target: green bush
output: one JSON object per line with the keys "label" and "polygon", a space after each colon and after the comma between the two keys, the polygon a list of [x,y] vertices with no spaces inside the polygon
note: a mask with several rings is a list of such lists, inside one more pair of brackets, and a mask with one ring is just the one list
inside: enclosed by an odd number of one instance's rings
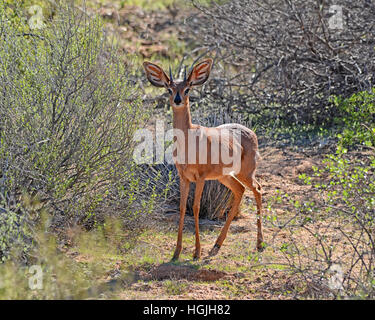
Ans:
{"label": "green bush", "polygon": [[344,99],[340,97],[335,97],[332,99],[340,114],[335,120],[338,125],[343,128],[342,133],[338,136],[340,140],[340,144],[343,146],[360,145],[364,145],[371,148],[375,146],[375,87],[371,92],[366,91],[360,92],[352,95],[350,98]]}
{"label": "green bush", "polygon": [[[269,221],[283,230],[282,245],[275,248],[282,254],[289,268],[301,278],[301,287],[305,287],[309,297],[320,298],[338,298],[342,297],[372,299],[375,297],[375,276],[374,272],[375,254],[375,188],[374,117],[374,90],[371,92],[360,92],[346,99],[335,97],[333,101],[341,112],[336,119],[339,131],[336,153],[326,156],[319,167],[313,167],[314,175],[302,174],[298,177],[306,184],[312,186],[304,200],[293,198],[287,195],[276,197],[271,204],[276,207],[281,203],[291,209],[293,216],[279,217],[275,215],[269,217]],[[302,291],[297,291],[295,296],[300,296]],[[279,229],[274,236],[278,235]]]}
{"label": "green bush", "polygon": [[[115,219],[108,219],[102,228],[98,228],[89,232],[78,229],[71,235],[77,253],[91,258],[89,262],[78,259],[73,259],[61,251],[61,247],[56,234],[44,231],[48,228],[48,216],[44,212],[38,222],[33,226],[34,240],[38,242],[38,246],[31,248],[31,257],[27,266],[17,259],[9,259],[0,265],[0,300],[5,299],[83,299],[105,297],[111,296],[120,285],[116,285],[116,281],[102,281],[108,277],[108,268],[113,267],[113,260],[119,256],[118,240],[126,243],[122,230],[116,230],[116,225],[120,223]],[[19,254],[20,248],[12,248],[13,256]]]}
{"label": "green bush", "polygon": [[18,211],[9,209],[9,208],[4,200],[0,200],[0,262],[4,262],[10,255],[12,253],[11,250],[17,249],[18,258],[22,257],[30,248],[31,242],[32,237],[30,231],[27,227],[28,223],[28,216],[24,211],[21,215],[18,207]]}
{"label": "green bush", "polygon": [[[0,209],[1,220],[9,226],[2,225],[0,236],[3,242],[10,230],[23,228],[23,224],[11,218],[11,212],[22,215],[22,195],[27,194],[41,202],[55,218],[55,222],[74,215],[80,219],[93,218],[99,213],[115,211],[121,214],[134,216],[128,200],[138,194],[138,190],[128,190],[123,186],[131,184],[133,167],[132,157],[133,133],[143,122],[147,114],[141,107],[137,86],[130,80],[132,71],[126,56],[121,54],[105,35],[99,19],[90,17],[84,12],[69,5],[56,6],[52,19],[45,21],[45,28],[28,30],[27,20],[19,19],[16,27],[9,15],[9,4],[3,2],[0,7],[0,187],[1,202]],[[0,258],[6,256],[6,244],[2,243]],[[15,13],[16,7],[12,7],[12,16],[22,16],[23,11]],[[150,209],[146,202],[140,207]]]}
{"label": "green bush", "polygon": [[[290,266],[304,278],[307,283],[313,283],[316,297],[340,297],[344,296],[371,299],[375,298],[375,278],[373,265],[375,261],[375,155],[372,150],[374,145],[374,131],[369,129],[373,129],[373,93],[359,93],[347,99],[334,100],[345,114],[340,120],[344,128],[339,137],[336,153],[326,156],[320,168],[315,167],[313,176],[300,175],[300,179],[313,188],[309,191],[309,200],[295,202],[295,216],[283,226],[290,232],[288,250],[280,249],[287,259]],[[313,237],[308,246],[301,244],[299,240],[300,232],[306,232]],[[359,152],[358,145],[368,146],[371,152]],[[338,269],[340,273],[340,281],[335,283],[333,280]],[[348,152],[347,146],[357,146],[355,153]]]}

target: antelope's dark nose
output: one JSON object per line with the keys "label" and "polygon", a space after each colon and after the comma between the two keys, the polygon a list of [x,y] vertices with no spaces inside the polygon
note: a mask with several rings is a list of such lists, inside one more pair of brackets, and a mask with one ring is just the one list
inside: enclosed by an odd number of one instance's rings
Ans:
{"label": "antelope's dark nose", "polygon": [[179,92],[178,91],[174,99],[174,103],[177,105],[179,105],[182,101],[182,100],[180,96]]}

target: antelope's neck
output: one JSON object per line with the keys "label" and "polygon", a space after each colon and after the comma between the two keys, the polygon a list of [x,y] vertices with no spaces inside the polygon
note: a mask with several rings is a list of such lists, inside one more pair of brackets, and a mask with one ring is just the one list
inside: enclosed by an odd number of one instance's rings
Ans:
{"label": "antelope's neck", "polygon": [[191,118],[189,102],[184,106],[179,108],[173,108],[173,128],[176,129],[183,130],[181,131],[186,132],[193,127],[191,120]]}

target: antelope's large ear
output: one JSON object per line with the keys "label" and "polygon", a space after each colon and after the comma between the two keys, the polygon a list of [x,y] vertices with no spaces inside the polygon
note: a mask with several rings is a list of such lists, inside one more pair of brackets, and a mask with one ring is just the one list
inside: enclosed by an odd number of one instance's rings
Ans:
{"label": "antelope's large ear", "polygon": [[194,67],[190,73],[187,81],[190,85],[194,86],[201,85],[206,82],[209,76],[212,67],[213,61],[211,58],[205,60],[194,66]]}
{"label": "antelope's large ear", "polygon": [[165,73],[162,68],[155,64],[148,62],[145,61],[143,64],[146,74],[147,78],[150,82],[153,85],[157,87],[163,87],[167,86],[170,82],[169,78]]}

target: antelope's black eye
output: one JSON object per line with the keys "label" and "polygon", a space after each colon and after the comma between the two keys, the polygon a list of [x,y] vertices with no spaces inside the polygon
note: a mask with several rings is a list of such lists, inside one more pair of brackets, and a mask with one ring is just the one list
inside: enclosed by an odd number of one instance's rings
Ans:
{"label": "antelope's black eye", "polygon": [[187,88],[184,93],[186,96],[189,92],[190,90],[191,89]]}
{"label": "antelope's black eye", "polygon": [[171,96],[173,93],[173,91],[169,88],[168,87],[168,91]]}

